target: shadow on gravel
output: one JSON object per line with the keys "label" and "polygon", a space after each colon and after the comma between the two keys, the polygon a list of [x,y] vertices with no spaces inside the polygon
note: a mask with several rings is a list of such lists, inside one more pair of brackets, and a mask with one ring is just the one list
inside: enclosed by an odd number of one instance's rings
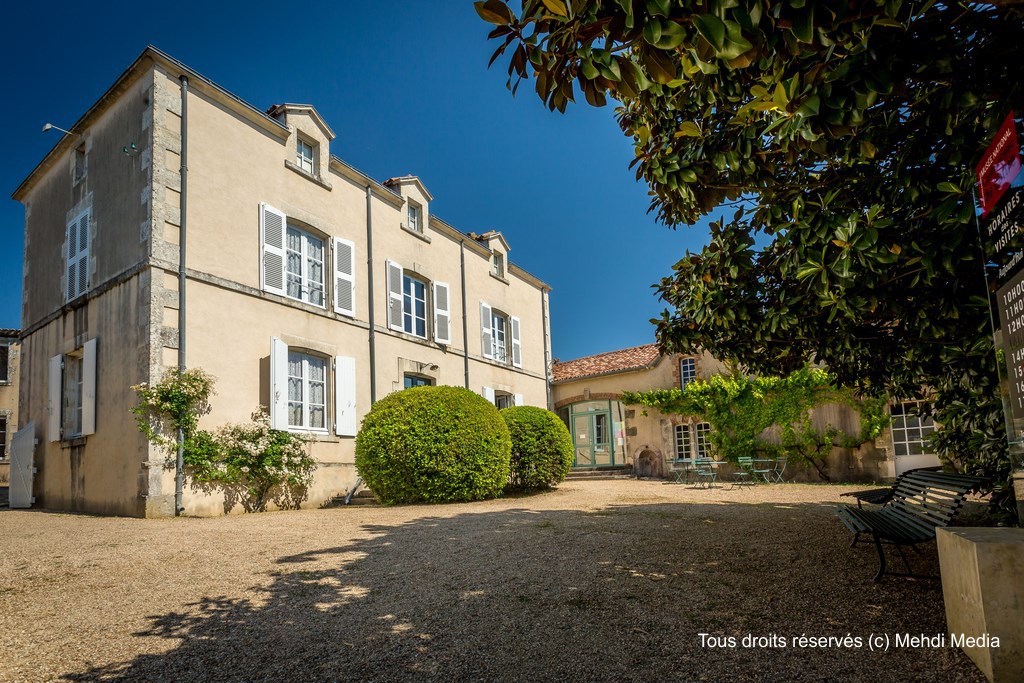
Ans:
{"label": "shadow on gravel", "polygon": [[[320,549],[278,559],[278,568],[250,600],[209,597],[178,612],[150,616],[151,627],[136,635],[174,640],[169,652],[64,675],[69,681],[321,681],[454,680],[661,681],[983,681],[981,675],[958,650],[903,649],[880,653],[863,648],[796,648],[792,640],[802,635],[868,638],[871,633],[942,634],[945,625],[939,581],[891,578],[873,585],[876,557],[872,547],[848,548],[850,537],[826,505],[746,505],[668,504],[617,506],[599,512],[518,510],[422,518],[403,525],[367,527],[373,538],[337,546],[326,541]],[[938,573],[933,545],[910,557],[917,570]],[[786,638],[786,648],[742,647],[746,635]],[[735,637],[736,648],[702,648],[700,633]],[[360,514],[345,508],[338,515]]]}

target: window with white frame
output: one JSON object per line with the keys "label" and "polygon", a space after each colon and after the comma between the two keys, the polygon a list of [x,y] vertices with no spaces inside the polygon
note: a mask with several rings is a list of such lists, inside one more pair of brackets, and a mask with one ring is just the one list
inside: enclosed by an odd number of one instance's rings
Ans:
{"label": "window with white frame", "polygon": [[82,347],[50,358],[48,378],[48,435],[51,442],[86,436],[95,433],[96,389],[97,339],[88,340]]}
{"label": "window with white frame", "polygon": [[288,349],[288,427],[315,430],[326,430],[327,362],[326,358]]}
{"label": "window with white frame", "polygon": [[342,436],[355,436],[357,431],[355,358],[343,356],[330,357],[304,347],[290,347],[283,339],[272,337],[270,345],[270,381],[268,402],[271,428],[281,430],[299,430],[327,432],[331,422],[329,406],[333,405],[334,431]]}
{"label": "window with white frame", "polygon": [[[426,339],[431,329],[434,341],[440,344],[451,344],[450,289],[448,283],[440,282],[429,283],[428,279],[406,272],[398,262],[387,261],[386,266],[388,297],[388,327],[392,330],[409,334]],[[427,322],[432,312],[432,323]]]}
{"label": "window with white frame", "polygon": [[480,306],[481,334],[481,349],[483,357],[502,363],[510,363],[515,367],[522,367],[521,321],[517,317],[508,315],[493,308],[488,304],[482,301]]}
{"label": "window with white frame", "polygon": [[711,446],[709,438],[711,427],[709,423],[703,422],[694,425],[696,456],[699,458],[711,457]]}
{"label": "window with white frame", "polygon": [[495,392],[494,404],[498,409],[502,409],[512,407],[515,405],[515,400],[512,394],[504,392]]}
{"label": "window with white frame", "polygon": [[691,358],[684,358],[680,360],[680,388],[685,388],[688,384],[696,379],[696,374],[695,359]]}
{"label": "window with white frame", "polygon": [[289,224],[287,228],[286,255],[286,296],[321,307],[325,306],[324,291],[324,240]]}
{"label": "window with white frame", "polygon": [[407,211],[407,227],[414,232],[422,232],[422,220],[421,222],[422,211],[421,207],[409,200]]}
{"label": "window with white frame", "polygon": [[501,252],[494,252],[492,256],[492,273],[499,278],[503,278],[505,273],[504,256]]}
{"label": "window with white frame", "polygon": [[407,333],[423,338],[427,337],[427,285],[422,281],[405,273],[403,277],[403,330]]}
{"label": "window with white frame", "polygon": [[65,279],[66,287],[65,292],[67,301],[71,301],[88,291],[90,241],[90,223],[91,209],[86,209],[67,224],[65,260],[66,260]]}
{"label": "window with white frame", "polygon": [[674,431],[675,433],[675,453],[677,459],[692,458],[691,449],[691,437],[690,426],[685,424],[675,425]]}
{"label": "window with white frame", "polygon": [[711,457],[711,451],[709,435],[711,428],[709,423],[698,423],[693,425],[683,424],[676,425],[674,429],[676,459],[688,458],[702,458]]}
{"label": "window with white frame", "polygon": [[895,456],[917,455],[932,455],[933,452],[927,442],[928,438],[936,429],[932,416],[920,414],[928,408],[927,403],[922,401],[902,401],[894,403],[890,408],[892,419],[891,429],[893,444],[893,451]]}
{"label": "window with white frame", "polygon": [[[289,222],[284,213],[265,203],[260,203],[260,239],[262,250],[260,266],[260,283],[263,291],[326,308],[328,273],[332,274],[333,308],[335,312],[350,316],[355,316],[355,278],[356,252],[354,243],[339,237],[324,238]],[[333,259],[327,251],[333,243]]]}
{"label": "window with white frame", "polygon": [[314,144],[302,138],[297,136],[297,157],[296,164],[302,170],[311,175],[316,175],[315,147]]}

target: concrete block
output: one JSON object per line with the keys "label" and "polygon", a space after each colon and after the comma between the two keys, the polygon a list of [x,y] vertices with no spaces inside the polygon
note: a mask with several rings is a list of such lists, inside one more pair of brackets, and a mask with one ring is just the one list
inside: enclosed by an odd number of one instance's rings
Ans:
{"label": "concrete block", "polygon": [[937,541],[950,646],[960,646],[992,683],[1024,681],[1024,550],[1024,528],[950,528],[937,530]]}

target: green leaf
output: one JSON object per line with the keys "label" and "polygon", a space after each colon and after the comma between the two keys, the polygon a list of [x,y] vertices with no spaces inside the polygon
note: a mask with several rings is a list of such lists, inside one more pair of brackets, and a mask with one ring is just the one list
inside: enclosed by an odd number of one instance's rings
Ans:
{"label": "green leaf", "polygon": [[681,137],[685,136],[694,137],[700,137],[702,134],[700,127],[695,123],[691,121],[685,121],[680,124],[678,131],[673,135],[676,137]]}
{"label": "green leaf", "polygon": [[726,26],[723,21],[716,16],[708,14],[694,16],[693,21],[695,26],[699,32],[712,46],[717,51],[722,50],[725,44],[726,32]]}
{"label": "green leaf", "polygon": [[814,6],[813,2],[802,11],[795,13],[793,20],[792,32],[799,41],[806,43],[812,43],[814,35]]}
{"label": "green leaf", "polygon": [[515,18],[509,7],[499,0],[485,0],[487,1],[475,2],[474,6],[479,16],[484,20],[490,23],[498,25],[506,25],[514,22]]}
{"label": "green leaf", "polygon": [[562,17],[568,17],[568,12],[566,6],[561,0],[542,0],[543,3],[552,14]]}
{"label": "green leaf", "polygon": [[936,187],[939,191],[952,194],[962,194],[963,192],[959,186],[949,181],[940,182]]}

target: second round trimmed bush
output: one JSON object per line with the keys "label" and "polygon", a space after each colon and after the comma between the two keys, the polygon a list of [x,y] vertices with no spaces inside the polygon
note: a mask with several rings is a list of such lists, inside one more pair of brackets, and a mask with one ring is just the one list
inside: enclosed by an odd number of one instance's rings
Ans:
{"label": "second round trimmed bush", "polygon": [[450,502],[476,500],[495,497],[501,494],[508,480],[511,446],[509,431],[495,406],[482,397],[464,388],[443,386],[423,386],[395,392],[378,401],[365,417],[356,440],[356,465],[361,477],[381,502],[388,504],[416,502]]}
{"label": "second round trimmed bush", "polygon": [[502,410],[501,414],[509,428],[512,444],[510,487],[522,489],[539,488],[551,488],[563,481],[571,469],[574,459],[574,450],[572,438],[566,426],[556,414],[542,408],[527,406],[517,406]]}

